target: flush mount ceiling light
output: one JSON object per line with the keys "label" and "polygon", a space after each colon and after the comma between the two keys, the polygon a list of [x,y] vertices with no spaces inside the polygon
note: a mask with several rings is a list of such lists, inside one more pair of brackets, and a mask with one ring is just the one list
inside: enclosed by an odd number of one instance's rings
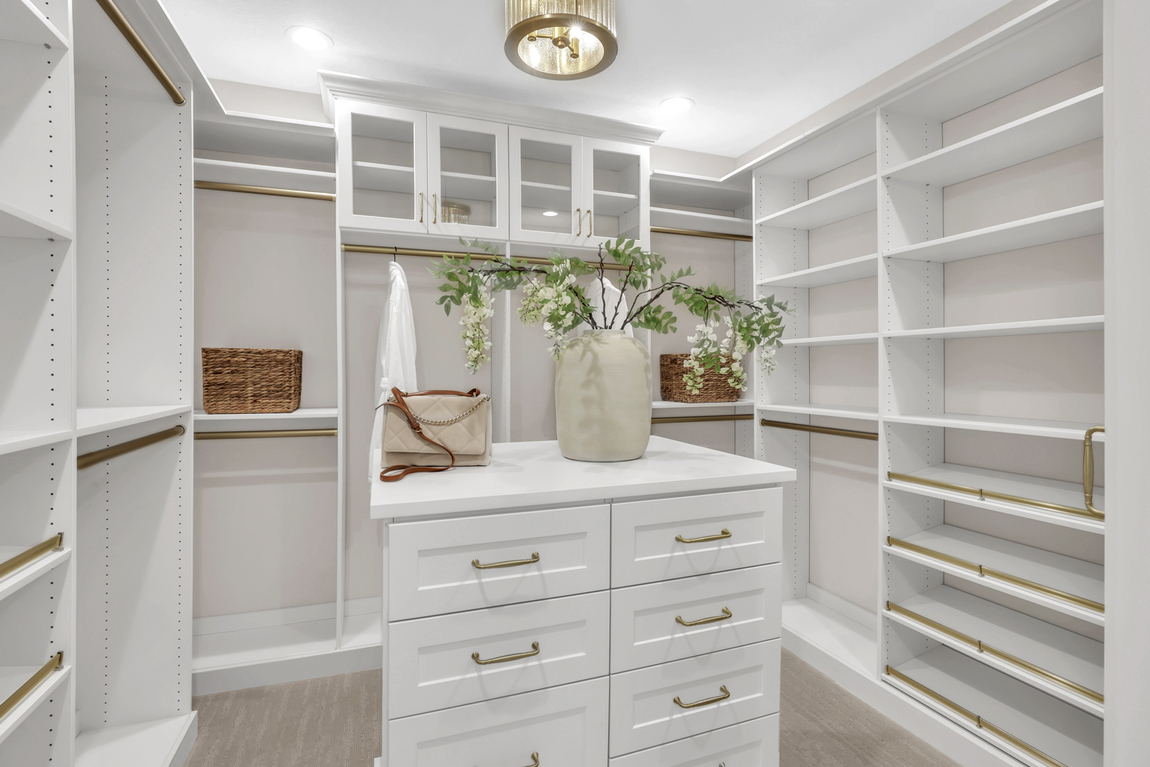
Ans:
{"label": "flush mount ceiling light", "polygon": [[286,34],[291,40],[301,47],[306,49],[315,51],[324,50],[333,47],[334,43],[330,37],[316,29],[302,26],[295,26],[288,29]]}
{"label": "flush mount ceiling light", "polygon": [[565,80],[584,78],[606,69],[615,59],[618,49],[615,33],[615,0],[506,0],[506,19],[508,32],[505,44],[505,52],[510,61],[523,71],[542,78]]}
{"label": "flush mount ceiling light", "polygon": [[692,109],[694,105],[694,101],[689,98],[682,96],[674,96],[663,100],[660,104],[661,110],[668,114],[683,114]]}

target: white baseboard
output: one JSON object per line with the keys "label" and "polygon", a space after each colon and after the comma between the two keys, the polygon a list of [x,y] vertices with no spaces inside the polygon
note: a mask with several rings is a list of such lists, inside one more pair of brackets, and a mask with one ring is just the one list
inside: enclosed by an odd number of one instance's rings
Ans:
{"label": "white baseboard", "polygon": [[806,596],[813,601],[866,627],[873,632],[877,630],[878,621],[876,613],[865,609],[812,583],[808,583],[806,587]]}
{"label": "white baseboard", "polygon": [[[336,602],[318,604],[214,616],[208,616],[193,619],[193,636],[271,627],[276,626],[334,619],[336,612]],[[353,616],[380,612],[382,603],[379,597],[346,600],[345,605],[345,615]]]}
{"label": "white baseboard", "polygon": [[211,668],[193,672],[192,679],[192,695],[197,696],[225,692],[382,668],[382,649],[379,644],[293,657],[274,659],[236,666]]}

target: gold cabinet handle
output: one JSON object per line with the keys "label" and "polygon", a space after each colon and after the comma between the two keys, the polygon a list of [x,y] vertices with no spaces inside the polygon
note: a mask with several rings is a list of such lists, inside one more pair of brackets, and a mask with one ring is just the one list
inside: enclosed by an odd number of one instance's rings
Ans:
{"label": "gold cabinet handle", "polygon": [[533,760],[532,764],[526,767],[540,767],[539,756],[537,752],[536,752],[531,754]]}
{"label": "gold cabinet handle", "polygon": [[731,538],[733,534],[723,527],[720,534],[695,538],[685,538],[681,535],[677,535],[675,539],[677,542],[689,544],[714,541]]}
{"label": "gold cabinet handle", "polygon": [[419,211],[419,222],[422,223],[424,222],[424,192],[419,193],[420,198]]}
{"label": "gold cabinet handle", "polygon": [[693,621],[686,621],[680,616],[676,616],[676,622],[683,626],[690,627],[720,622],[727,620],[733,617],[731,612],[726,607],[722,607],[722,615],[705,618]]}
{"label": "gold cabinet handle", "polygon": [[576,234],[578,236],[582,236],[582,209],[577,207],[576,212],[576,216],[578,223],[578,230]]}
{"label": "gold cabinet handle", "polygon": [[718,703],[729,698],[730,694],[725,685],[720,687],[721,695],[711,698],[691,703],[683,703],[677,695],[672,701],[680,707],[685,709],[689,709],[701,707]]}
{"label": "gold cabinet handle", "polygon": [[1100,519],[1104,518],[1104,511],[1093,507],[1094,473],[1093,444],[1093,434],[1101,432],[1105,433],[1105,428],[1100,426],[1090,428],[1085,432],[1083,459],[1083,481],[1085,508],[1089,514]]}
{"label": "gold cabinet handle", "polygon": [[589,230],[587,237],[589,238],[593,236],[593,213],[592,209],[588,209],[587,214],[588,218]]}
{"label": "gold cabinet handle", "polygon": [[537,563],[541,560],[538,552],[533,552],[530,559],[516,560],[512,560],[487,564],[481,564],[477,558],[472,561],[472,566],[476,569],[482,570],[523,566]]}
{"label": "gold cabinet handle", "polygon": [[474,652],[471,657],[476,664],[481,665],[489,665],[509,662],[535,656],[540,653],[539,642],[532,642],[532,651],[501,656],[485,660],[480,659],[478,652]]}
{"label": "gold cabinet handle", "polygon": [[438,210],[437,194],[433,192],[432,196],[433,200],[433,224],[437,224]]}

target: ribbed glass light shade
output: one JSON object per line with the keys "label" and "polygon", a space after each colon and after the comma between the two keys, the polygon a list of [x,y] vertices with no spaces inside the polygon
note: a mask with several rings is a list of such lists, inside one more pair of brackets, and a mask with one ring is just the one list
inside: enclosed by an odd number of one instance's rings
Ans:
{"label": "ribbed glass light shade", "polygon": [[508,33],[505,48],[506,55],[517,67],[537,76],[554,79],[575,79],[592,75],[604,69],[614,61],[618,50],[615,34],[615,0],[506,0],[506,17]]}

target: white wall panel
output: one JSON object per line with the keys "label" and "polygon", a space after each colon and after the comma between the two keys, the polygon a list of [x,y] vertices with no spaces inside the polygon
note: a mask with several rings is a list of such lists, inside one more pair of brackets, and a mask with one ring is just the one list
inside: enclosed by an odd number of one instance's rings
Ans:
{"label": "white wall panel", "polygon": [[809,290],[810,311],[809,322],[809,333],[811,337],[877,332],[877,278],[868,278]]}

